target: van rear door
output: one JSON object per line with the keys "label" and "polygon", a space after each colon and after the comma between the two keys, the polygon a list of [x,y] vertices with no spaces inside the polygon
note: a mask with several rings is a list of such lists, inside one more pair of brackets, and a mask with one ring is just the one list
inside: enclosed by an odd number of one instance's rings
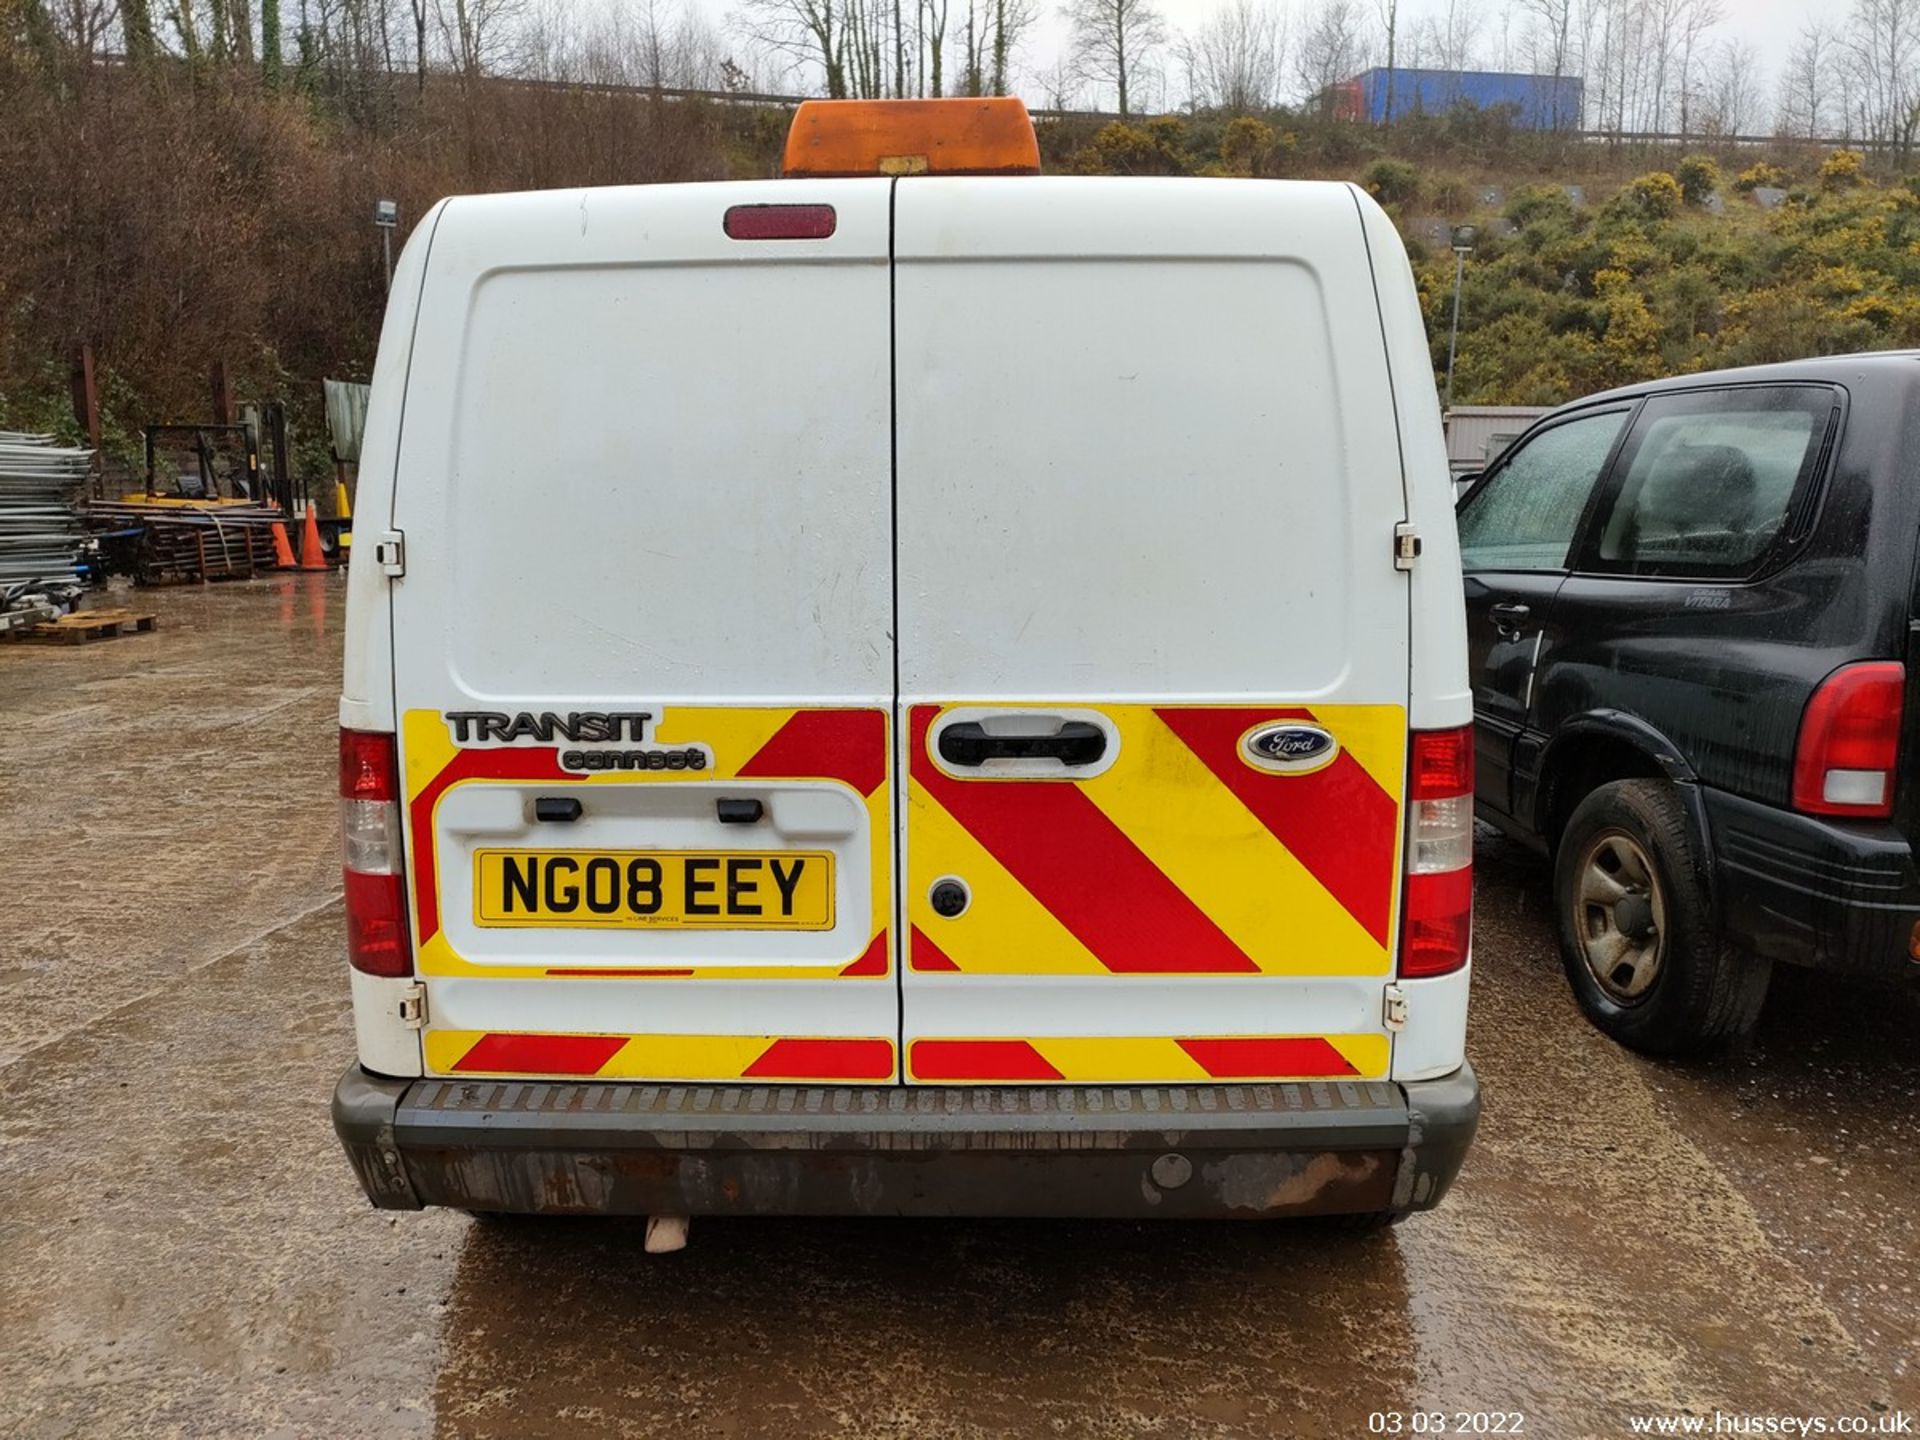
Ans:
{"label": "van rear door", "polygon": [[1406,511],[1394,408],[1361,216],[1347,188],[1231,182],[928,178],[901,182],[895,199],[898,579],[907,1080],[928,1083],[1385,1077],[1391,1062],[1383,993],[1394,967],[1409,674],[1408,578],[1393,566],[1393,530]]}
{"label": "van rear door", "polygon": [[897,1078],[889,719],[892,701],[888,180],[704,185],[502,196],[450,202],[433,238],[411,364],[392,523],[405,565],[393,588],[393,640],[416,968],[426,988],[425,1070],[432,1075],[879,1081]]}

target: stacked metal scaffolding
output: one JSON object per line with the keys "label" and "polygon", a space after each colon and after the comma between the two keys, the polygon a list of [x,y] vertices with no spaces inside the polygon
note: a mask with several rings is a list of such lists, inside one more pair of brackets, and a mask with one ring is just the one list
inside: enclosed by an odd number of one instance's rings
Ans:
{"label": "stacked metal scaffolding", "polygon": [[59,447],[52,436],[0,431],[0,588],[37,580],[52,585],[74,581],[88,532],[77,506],[90,476],[91,450]]}
{"label": "stacked metal scaffolding", "polygon": [[287,518],[277,508],[231,502],[192,503],[174,500],[150,500],[134,494],[117,501],[93,501],[88,510],[95,523],[140,531],[134,566],[135,578],[142,584],[248,578],[276,567],[273,527]]}

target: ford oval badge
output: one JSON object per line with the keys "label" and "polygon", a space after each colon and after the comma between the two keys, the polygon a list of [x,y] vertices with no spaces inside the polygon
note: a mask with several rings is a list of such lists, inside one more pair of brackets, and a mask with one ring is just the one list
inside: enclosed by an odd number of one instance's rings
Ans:
{"label": "ford oval badge", "polygon": [[1263,726],[1248,734],[1243,743],[1248,761],[1259,768],[1280,773],[1305,773],[1321,769],[1332,762],[1338,751],[1338,742],[1330,732],[1316,725],[1293,723]]}

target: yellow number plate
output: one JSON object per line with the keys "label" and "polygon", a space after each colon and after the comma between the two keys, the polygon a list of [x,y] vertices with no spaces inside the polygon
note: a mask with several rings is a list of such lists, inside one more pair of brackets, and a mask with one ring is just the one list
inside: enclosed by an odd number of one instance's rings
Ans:
{"label": "yellow number plate", "polygon": [[825,930],[834,924],[833,855],[827,852],[482,850],[475,855],[475,924],[484,927],[592,927]]}

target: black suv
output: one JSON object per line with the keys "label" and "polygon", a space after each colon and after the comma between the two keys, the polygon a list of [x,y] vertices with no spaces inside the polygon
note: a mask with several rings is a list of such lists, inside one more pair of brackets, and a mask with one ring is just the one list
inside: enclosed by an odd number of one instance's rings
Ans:
{"label": "black suv", "polygon": [[1459,517],[1477,734],[1477,813],[1553,856],[1554,909],[1564,963],[1581,1004],[1598,1026],[1629,1046],[1662,1053],[1701,1048],[1751,1030],[1776,961],[1882,976],[1920,977],[1920,884],[1910,837],[1920,834],[1920,767],[1899,764],[1920,711],[1908,689],[1920,675],[1920,354],[1890,352],[1692,376],[1608,393],[1558,410],[1539,422],[1463,496]]}

